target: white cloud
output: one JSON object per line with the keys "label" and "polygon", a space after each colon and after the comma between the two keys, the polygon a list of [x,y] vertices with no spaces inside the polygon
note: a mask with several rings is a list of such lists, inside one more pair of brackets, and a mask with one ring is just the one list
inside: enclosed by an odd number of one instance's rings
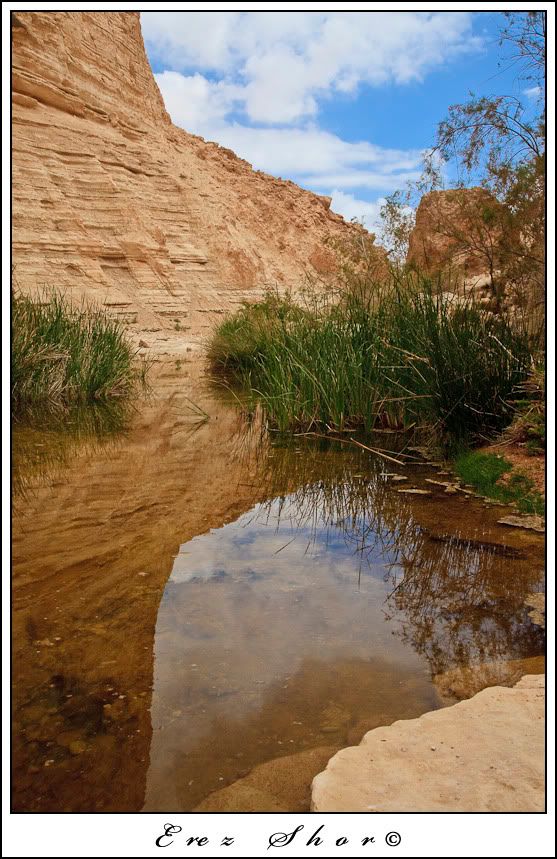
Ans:
{"label": "white cloud", "polygon": [[377,233],[381,229],[380,216],[380,210],[385,201],[383,197],[373,202],[364,201],[340,190],[334,189],[331,195],[332,197],[331,208],[336,213],[343,215],[346,220],[350,220],[355,218],[365,226],[370,231]]}
{"label": "white cloud", "polygon": [[222,81],[212,82],[199,73],[187,76],[174,71],[165,70],[164,72],[154,75],[168,110],[174,122],[192,133],[201,134],[220,125],[224,125],[225,118],[234,111],[237,103],[242,97],[242,88]]}
{"label": "white cloud", "polygon": [[[391,238],[384,231],[385,225],[382,221],[380,215],[381,209],[386,202],[385,197],[380,197],[374,201],[368,201],[359,199],[353,195],[334,188],[331,194],[332,199],[331,209],[349,221],[355,218],[369,231],[375,234],[378,242],[388,250],[392,248]],[[402,211],[404,215],[415,215],[415,210],[409,206],[403,206]]]}
{"label": "white cloud", "polygon": [[363,198],[391,193],[419,177],[422,152],[382,147],[367,141],[347,141],[319,127],[318,114],[322,100],[355,95],[362,86],[401,85],[423,78],[428,71],[449,61],[453,56],[478,50],[481,42],[471,34],[471,15],[467,13],[376,12],[323,13],[319,12],[141,12],[142,29],[152,63],[165,70],[155,75],[167,108],[174,122],[188,131],[227,146],[260,170],[292,179],[310,189],[333,195],[333,209],[347,217],[363,218],[368,229],[376,226],[381,200],[370,201]]}
{"label": "white cloud", "polygon": [[[417,180],[421,174],[417,168],[421,156],[417,155],[414,170],[398,172],[384,165],[382,170],[361,170],[341,169],[334,173],[317,173],[310,175],[298,177],[298,181],[304,185],[310,185],[317,188],[340,187],[347,189],[360,189],[390,191],[396,188],[401,188],[409,182]],[[342,168],[342,162],[336,166]]]}
{"label": "white cloud", "polygon": [[220,74],[222,80],[244,87],[244,111],[251,122],[288,123],[316,114],[318,99],[340,92],[353,92],[362,84],[376,86],[392,81],[399,84],[422,79],[429,70],[463,53],[476,51],[481,43],[471,32],[471,14],[464,12],[331,12],[247,12],[141,12],[143,33],[151,56],[170,70],[190,73],[194,70]]}
{"label": "white cloud", "polygon": [[527,98],[534,100],[538,99],[542,92],[542,88],[539,86],[533,86],[535,87],[528,88],[523,90],[523,94],[527,96]]}
{"label": "white cloud", "polygon": [[165,71],[155,76],[169,112],[174,122],[192,133],[198,134],[232,149],[258,169],[281,176],[295,176],[300,183],[311,188],[363,188],[388,192],[416,176],[421,157],[421,151],[391,149],[377,146],[369,142],[349,142],[308,122],[300,127],[251,127],[229,119],[241,95],[238,87],[222,82],[212,82],[199,73],[187,76],[171,71]]}

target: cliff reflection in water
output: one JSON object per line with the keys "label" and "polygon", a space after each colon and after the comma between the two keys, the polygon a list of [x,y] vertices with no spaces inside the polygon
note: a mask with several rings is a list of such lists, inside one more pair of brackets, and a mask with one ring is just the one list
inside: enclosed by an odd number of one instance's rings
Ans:
{"label": "cliff reflection in water", "polygon": [[69,408],[50,408],[46,406],[29,408],[13,428],[12,441],[12,496],[15,504],[37,488],[56,478],[60,471],[69,466],[74,455],[88,452],[109,454],[123,439],[137,411],[133,402],[123,399],[114,399],[97,403],[80,405]]}
{"label": "cliff reflection in water", "polygon": [[163,366],[154,396],[131,415],[88,410],[47,425],[43,415],[14,432],[13,603],[13,808],[19,811],[128,811],[146,808],[188,809],[264,760],[316,748],[328,750],[358,742],[367,729],[402,718],[410,718],[440,705],[438,672],[473,661],[514,658],[542,652],[541,631],[531,623],[523,604],[526,594],[539,589],[543,564],[543,537],[496,525],[501,512],[433,487],[431,497],[399,494],[398,486],[421,486],[434,472],[412,464],[401,470],[408,480],[397,485],[385,475],[394,466],[352,446],[300,438],[288,445],[273,442],[257,412],[249,422],[198,380]]}
{"label": "cliff reflection in water", "polygon": [[[473,501],[462,501],[434,491],[431,497],[398,494],[377,458],[335,445],[300,442],[297,447],[272,447],[267,453],[269,498],[232,523],[183,544],[177,557],[158,612],[155,647],[155,673],[152,713],[153,734],[147,788],[146,809],[193,808],[205,795],[230,783],[259,762],[327,744],[357,742],[368,728],[414,716],[440,705],[433,677],[448,669],[477,662],[512,659],[541,653],[544,635],[529,620],[524,600],[543,577],[535,538],[529,543],[496,525],[496,514]],[[411,467],[414,484],[431,473]]]}

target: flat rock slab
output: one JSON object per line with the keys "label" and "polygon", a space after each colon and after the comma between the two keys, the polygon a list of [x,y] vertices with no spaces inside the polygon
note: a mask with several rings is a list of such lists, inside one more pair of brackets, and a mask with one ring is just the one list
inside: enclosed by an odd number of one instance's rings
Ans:
{"label": "flat rock slab", "polygon": [[545,629],[545,594],[542,592],[537,592],[527,595],[524,603],[533,610],[528,613],[533,623]]}
{"label": "flat rock slab", "polygon": [[544,808],[544,710],[545,684],[543,675],[526,675],[512,688],[494,687],[483,690],[472,698],[443,709],[427,713],[417,719],[396,722],[391,726],[374,729],[366,734],[359,746],[343,749],[330,760],[325,771],[315,777],[312,787],[312,812],[457,812],[541,812]]}
{"label": "flat rock slab", "polygon": [[509,515],[509,516],[499,519],[498,523],[510,526],[534,530],[540,532],[545,533],[545,520],[540,516],[535,515],[525,516],[521,516]]}
{"label": "flat rock slab", "polygon": [[431,492],[428,490],[419,489],[415,488],[409,488],[407,489],[401,489],[397,490],[398,493],[403,494],[428,495],[431,495]]}

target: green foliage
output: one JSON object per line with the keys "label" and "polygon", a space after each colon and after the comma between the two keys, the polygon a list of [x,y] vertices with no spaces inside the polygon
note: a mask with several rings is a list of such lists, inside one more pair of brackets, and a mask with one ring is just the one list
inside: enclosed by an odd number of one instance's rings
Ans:
{"label": "green foliage", "polygon": [[425,192],[444,188],[446,174],[454,175],[456,189],[464,190],[481,185],[494,201],[489,206],[475,205],[473,196],[461,194],[462,204],[456,205],[452,213],[445,208],[434,231],[449,239],[441,266],[460,265],[465,258],[490,274],[490,286],[497,308],[506,300],[522,307],[534,331],[543,326],[545,307],[545,139],[546,135],[545,100],[546,15],[544,11],[506,13],[506,21],[501,30],[499,44],[505,49],[500,58],[500,65],[514,69],[520,84],[513,95],[499,94],[477,96],[471,93],[465,102],[449,105],[446,117],[439,123],[433,146],[426,152],[421,179],[408,185],[406,193],[391,196],[382,210],[384,240],[391,249],[399,249],[399,257],[403,262],[408,242],[409,213]]}
{"label": "green foliage", "polygon": [[415,210],[410,204],[410,196],[398,189],[392,194],[387,196],[380,210],[380,215],[382,226],[382,241],[388,248],[390,263],[401,268],[405,262],[409,247],[410,237],[415,224]]}
{"label": "green foliage", "polygon": [[441,437],[473,437],[481,432],[500,430],[509,420],[510,410],[506,403],[516,384],[525,379],[531,359],[526,337],[511,328],[507,321],[469,303],[455,307],[448,296],[435,293],[431,282],[408,277],[388,287],[371,284],[366,292],[347,293],[340,301],[329,300],[311,309],[296,309],[289,301],[282,305],[278,299],[244,307],[217,329],[208,353],[214,368],[226,368],[265,408],[271,422],[281,430],[317,428],[338,431],[361,428],[369,431],[378,426],[427,425]]}
{"label": "green foliage", "polygon": [[505,440],[525,447],[526,452],[531,455],[543,454],[546,446],[545,391],[545,377],[544,368],[540,365],[534,369],[522,385],[517,388],[517,393],[522,396],[511,401],[514,412],[513,420],[505,430],[504,435]]}
{"label": "green foliage", "polygon": [[144,380],[147,365],[137,366],[133,348],[127,340],[121,323],[106,316],[101,310],[89,305],[74,306],[58,292],[50,292],[37,301],[21,295],[14,295],[12,301],[12,414],[19,416],[30,406],[37,403],[60,405],[129,396]]}
{"label": "green foliage", "polygon": [[216,331],[209,345],[208,352],[209,361],[214,368],[238,373],[252,369],[257,363],[258,359],[269,351],[270,344],[293,324],[303,319],[305,312],[287,296],[280,297],[274,293],[269,292],[263,301],[253,304],[244,303],[238,312],[223,322]]}
{"label": "green foliage", "polygon": [[512,465],[501,456],[476,452],[469,452],[458,457],[455,462],[455,468],[459,477],[467,484],[475,487],[483,494],[488,495],[500,478],[512,470]]}
{"label": "green foliage", "polygon": [[[533,482],[527,477],[519,472],[513,472],[513,465],[502,456],[477,452],[469,452],[458,457],[455,462],[455,471],[462,481],[476,488],[481,495],[506,503],[515,503],[521,512],[543,515],[544,511],[544,499],[534,488]],[[504,482],[500,482],[505,475],[510,475]]]}

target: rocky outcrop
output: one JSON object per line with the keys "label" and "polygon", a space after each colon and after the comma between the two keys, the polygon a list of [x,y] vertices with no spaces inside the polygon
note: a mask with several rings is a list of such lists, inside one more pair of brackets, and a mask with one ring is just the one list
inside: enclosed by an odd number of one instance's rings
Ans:
{"label": "rocky outcrop", "polygon": [[13,57],[13,258],[15,283],[24,293],[47,287],[61,288],[78,298],[95,299],[140,332],[150,331],[151,347],[168,330],[199,338],[210,328],[211,313],[232,309],[244,298],[258,295],[264,286],[300,287],[305,270],[321,276],[331,271],[331,256],[323,248],[324,239],[353,235],[356,228],[330,211],[330,199],[303,190],[293,183],[260,173],[232,152],[173,126],[153,77],[143,46],[139,16],[137,12],[17,12],[12,15]]}
{"label": "rocky outcrop", "polygon": [[441,710],[433,711],[413,720],[399,721],[388,727],[381,727],[367,733],[359,746],[343,749],[330,760],[327,768],[314,779],[312,787],[312,810],[318,812],[504,812],[542,812],[544,807],[544,675],[523,677],[514,688],[494,687],[483,690],[472,698]]}
{"label": "rocky outcrop", "polygon": [[417,208],[415,226],[410,236],[407,263],[430,275],[451,267],[454,276],[466,280],[468,288],[481,289],[489,284],[490,265],[495,270],[498,264],[493,251],[497,236],[497,229],[492,216],[498,204],[494,197],[485,189],[477,187],[442,191],[433,191],[423,196]]}

